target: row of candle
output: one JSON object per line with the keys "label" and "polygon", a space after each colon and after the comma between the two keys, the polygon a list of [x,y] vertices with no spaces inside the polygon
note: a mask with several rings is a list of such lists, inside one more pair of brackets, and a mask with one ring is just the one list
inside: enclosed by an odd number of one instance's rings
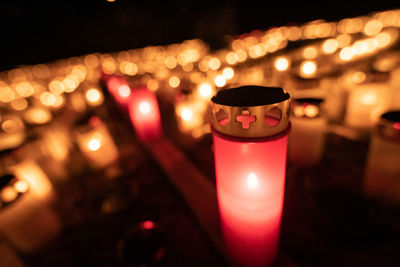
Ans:
{"label": "row of candle", "polygon": [[[303,164],[315,164],[321,158],[327,122],[343,117],[346,124],[353,127],[373,127],[384,112],[398,107],[395,99],[398,95],[396,75],[399,59],[389,53],[386,63],[375,60],[373,56],[384,51],[396,51],[396,43],[398,39],[399,11],[388,11],[375,14],[370,17],[349,19],[334,23],[319,21],[302,26],[284,27],[272,29],[264,33],[256,31],[233,40],[230,48],[211,53],[205,44],[198,40],[187,41],[181,44],[164,47],[151,47],[112,54],[93,54],[61,61],[53,64],[19,68],[1,74],[0,105],[13,115],[2,117],[2,140],[7,140],[5,148],[16,147],[24,142],[26,132],[25,125],[37,126],[48,123],[62,111],[70,109],[79,115],[94,107],[101,106],[104,100],[103,92],[98,87],[99,79],[105,79],[108,91],[124,111],[128,112],[138,138],[143,141],[154,140],[162,135],[161,119],[156,97],[163,97],[174,102],[176,115],[180,129],[196,138],[211,131],[207,115],[209,100],[219,90],[242,84],[276,85],[285,87],[295,96],[292,113],[293,130],[289,137],[288,159]],[[220,166],[223,161],[216,159],[216,165],[219,170],[218,191],[224,233],[227,247],[240,263],[257,265],[272,261],[276,253],[282,204],[284,174],[273,174],[281,179],[274,182],[277,189],[270,205],[274,204],[276,214],[247,211],[247,202],[251,210],[255,204],[267,201],[246,201],[241,204],[235,203],[243,197],[222,177],[226,170]],[[75,127],[75,141],[92,168],[103,168],[118,160],[118,149],[105,123],[95,116]],[[28,162],[20,168],[14,168],[16,177],[25,177],[30,193],[37,189],[40,194],[49,195],[52,190],[47,184],[59,175],[66,173],[55,168],[46,170],[53,175],[48,179],[36,163]],[[20,235],[7,224],[8,219],[21,220],[32,208],[22,208],[21,215],[7,215],[6,211],[18,210],[14,204],[0,211],[5,223],[0,225],[13,243],[22,250],[30,250],[36,247],[40,237],[29,238],[29,234]],[[65,142],[60,142],[59,135],[53,129],[46,139],[49,147],[48,152],[55,161],[65,162],[68,152],[68,136]],[[247,192],[261,192],[268,173],[254,167],[242,177],[238,177],[238,183],[245,177]],[[367,191],[375,193],[377,188],[398,188],[391,175],[399,173],[390,163],[385,174],[387,183],[377,182],[376,175],[367,177]],[[372,139],[369,172],[379,173],[375,157],[383,150],[390,151],[399,146],[395,141],[392,145]],[[284,171],[286,137],[275,142],[265,142],[265,152],[250,153],[255,157],[269,158],[270,146],[279,146],[273,151],[280,151],[279,170]],[[248,150],[258,148],[246,143],[230,144],[215,134],[214,139],[216,148],[238,146],[236,150],[248,154]],[[316,39],[312,45],[289,51],[284,51],[289,41]],[[12,202],[12,192],[20,192],[8,183],[1,193],[2,204]],[[50,232],[54,234],[59,230],[59,223],[52,212],[48,210],[49,225],[55,226]],[[376,72],[389,74],[380,84],[375,83]],[[248,224],[241,224],[244,217],[252,218],[255,228],[247,229]],[[232,160],[239,163],[242,159],[238,153],[231,153]],[[371,67],[366,68],[356,63],[374,61]],[[248,242],[246,253],[239,253],[243,248],[243,241]],[[353,71],[350,82],[346,79],[349,74],[343,70]],[[326,114],[320,104],[325,101],[327,105]],[[393,159],[399,159],[398,153],[393,153]],[[393,198],[397,196],[397,189],[393,189]],[[268,162],[272,164],[277,160],[271,158]],[[254,237],[264,232],[263,238]],[[317,100],[311,96],[324,96]],[[251,114],[243,113],[244,118]],[[40,206],[47,210],[47,205]],[[37,202],[29,200],[30,204]]]}

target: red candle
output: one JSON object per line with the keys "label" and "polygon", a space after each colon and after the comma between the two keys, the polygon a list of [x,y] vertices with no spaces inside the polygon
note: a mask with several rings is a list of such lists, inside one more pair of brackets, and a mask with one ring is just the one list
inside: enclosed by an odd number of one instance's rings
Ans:
{"label": "red candle", "polygon": [[107,87],[110,93],[117,102],[124,108],[127,106],[130,100],[132,92],[130,87],[127,81],[121,77],[114,76],[110,76],[106,78],[106,81]]}
{"label": "red candle", "polygon": [[290,127],[287,110],[289,106],[290,96],[280,88],[270,88],[254,86],[247,86],[221,91],[212,100],[212,119],[217,192],[221,221],[222,231],[227,251],[237,263],[246,266],[264,266],[273,262],[278,251],[278,244],[284,195],[287,141],[287,137]]}
{"label": "red candle", "polygon": [[157,99],[154,93],[146,88],[138,88],[133,90],[131,99],[129,103],[129,113],[131,121],[135,129],[137,135],[140,140],[145,141],[156,139],[161,136],[162,131],[161,128],[161,122],[160,113],[158,105]]}

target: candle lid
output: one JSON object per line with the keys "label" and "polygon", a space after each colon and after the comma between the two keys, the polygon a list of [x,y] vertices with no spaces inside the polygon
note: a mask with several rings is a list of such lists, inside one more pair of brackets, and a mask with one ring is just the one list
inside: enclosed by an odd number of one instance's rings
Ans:
{"label": "candle lid", "polygon": [[219,91],[211,100],[211,124],[214,130],[223,134],[239,137],[269,137],[274,136],[286,131],[289,127],[289,118],[290,94],[286,92],[281,88],[277,87],[249,86],[238,87]]}
{"label": "candle lid", "polygon": [[384,113],[380,116],[380,119],[377,125],[377,128],[378,134],[387,140],[394,141],[392,142],[400,143],[400,110],[394,110],[396,111],[392,111]]}

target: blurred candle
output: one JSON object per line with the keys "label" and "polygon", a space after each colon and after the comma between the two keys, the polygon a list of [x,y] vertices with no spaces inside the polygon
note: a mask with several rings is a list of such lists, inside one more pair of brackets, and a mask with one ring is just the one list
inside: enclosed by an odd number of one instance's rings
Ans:
{"label": "blurred candle", "polygon": [[288,145],[288,160],[297,165],[312,165],[319,162],[323,153],[325,141],[326,120],[321,110],[321,106],[323,102],[323,98],[297,98],[293,100],[291,109],[292,113],[291,119],[292,129],[291,133],[289,134]]}
{"label": "blurred candle", "polygon": [[156,96],[153,92],[144,87],[145,88],[137,88],[133,90],[132,97],[129,103],[129,112],[130,118],[139,139],[143,141],[147,141],[159,138],[162,134],[160,113]]}
{"label": "blurred candle", "polygon": [[390,103],[391,91],[390,87],[386,84],[374,84],[365,84],[354,87],[350,89],[347,105],[346,112],[346,123],[350,126],[357,128],[366,129],[370,128],[377,122],[380,115],[388,108]]}
{"label": "blurred candle", "polygon": [[400,204],[400,131],[400,110],[383,113],[380,117],[380,119],[373,131],[371,136],[365,173],[364,190],[367,196],[388,202],[396,205]]}
{"label": "blurred candle", "polygon": [[25,127],[23,122],[19,116],[11,114],[3,114],[0,118],[0,150],[4,150],[14,148],[22,144],[26,137]]}
{"label": "blurred candle", "polygon": [[25,160],[12,166],[11,169],[15,175],[7,174],[0,177],[0,229],[11,243],[20,251],[29,253],[38,250],[48,243],[57,236],[61,229],[61,224],[57,216],[49,205],[54,195],[53,189],[47,177],[41,169],[32,161]]}
{"label": "blurred candle", "polygon": [[245,86],[221,91],[212,99],[211,120],[213,136],[217,192],[223,235],[226,247],[231,257],[241,265],[248,266],[264,266],[273,262],[277,254],[282,211],[283,207],[286,163],[287,136],[290,126],[288,115],[290,96],[280,88],[251,86]]}
{"label": "blurred candle", "polygon": [[91,116],[88,121],[86,118],[78,123],[81,125],[77,128],[76,133],[77,143],[80,149],[83,154],[88,160],[91,166],[95,168],[100,168],[105,167],[113,163],[117,160],[118,156],[118,150],[107,128],[99,118],[95,116]]}
{"label": "blurred candle", "polygon": [[175,104],[175,111],[180,131],[185,133],[189,133],[196,129],[201,128],[204,124],[204,114],[206,113],[207,105],[203,102],[200,101],[183,99],[184,100],[178,100]]}
{"label": "blurred candle", "polygon": [[130,101],[131,96],[132,92],[130,87],[127,81],[121,77],[115,76],[108,76],[106,79],[106,84],[108,89],[110,93],[116,101],[121,107],[125,109]]}

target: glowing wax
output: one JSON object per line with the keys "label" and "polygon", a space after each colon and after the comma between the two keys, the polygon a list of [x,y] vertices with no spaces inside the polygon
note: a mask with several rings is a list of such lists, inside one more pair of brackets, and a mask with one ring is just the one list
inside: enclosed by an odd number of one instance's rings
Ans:
{"label": "glowing wax", "polygon": [[133,90],[131,99],[128,106],[130,118],[139,139],[143,141],[147,141],[151,140],[156,139],[160,136],[162,132],[161,127],[161,122],[160,113],[157,100],[155,94],[151,91],[146,88],[139,88],[134,90]]}
{"label": "glowing wax", "polygon": [[278,249],[278,244],[284,196],[287,140],[287,135],[274,139],[265,139],[261,141],[253,142],[238,138],[232,139],[226,138],[213,130],[214,151],[217,182],[217,190],[223,236],[228,252],[240,264],[247,266],[264,266],[272,262],[276,256]]}

